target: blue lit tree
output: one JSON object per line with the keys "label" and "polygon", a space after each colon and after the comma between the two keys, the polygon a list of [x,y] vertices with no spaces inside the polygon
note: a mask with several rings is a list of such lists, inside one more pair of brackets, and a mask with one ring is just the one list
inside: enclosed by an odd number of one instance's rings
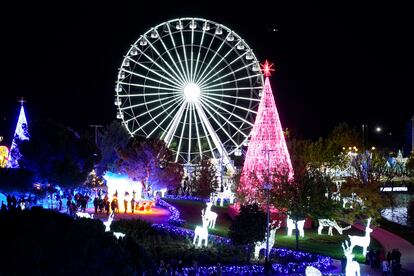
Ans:
{"label": "blue lit tree", "polygon": [[28,127],[23,104],[23,100],[22,103],[19,116],[14,135],[9,155],[9,158],[7,166],[9,168],[19,168],[19,164],[18,162],[19,160],[22,156],[20,152],[20,145],[22,141],[30,140],[29,139]]}

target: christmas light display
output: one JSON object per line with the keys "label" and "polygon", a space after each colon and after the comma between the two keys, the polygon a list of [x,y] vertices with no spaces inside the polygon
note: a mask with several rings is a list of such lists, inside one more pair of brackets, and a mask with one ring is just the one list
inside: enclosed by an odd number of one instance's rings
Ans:
{"label": "christmas light display", "polygon": [[9,155],[9,149],[5,146],[0,146],[0,168],[5,168],[7,164]]}
{"label": "christmas light display", "polygon": [[28,127],[22,100],[21,103],[21,107],[19,116],[14,135],[12,143],[10,150],[9,155],[7,166],[9,168],[19,168],[18,160],[21,158],[21,154],[19,149],[19,145],[21,141],[29,140]]}
{"label": "christmas light display", "polygon": [[355,276],[356,273],[359,276],[360,276],[360,266],[358,262],[354,261],[353,262],[354,254],[352,254],[352,249],[349,245],[347,239],[342,245],[343,251],[344,249],[344,254],[347,260],[345,272],[346,272],[346,276]]}
{"label": "christmas light display", "polygon": [[355,246],[358,246],[363,248],[363,256],[366,256],[368,245],[369,247],[370,241],[370,233],[374,230],[369,227],[370,226],[371,218],[369,218],[365,229],[365,236],[354,236],[348,235],[350,240],[351,245],[350,247],[351,253]]}
{"label": "christmas light display", "polygon": [[[260,102],[256,119],[252,131],[241,177],[238,192],[244,197],[247,202],[253,202],[257,201],[257,189],[263,187],[264,183],[264,177],[267,171],[279,173],[282,175],[288,174],[289,178],[293,176],[293,171],[282,128],[269,79],[270,73],[273,66],[266,61],[264,65],[262,65],[262,69],[266,77],[263,94]],[[258,181],[252,181],[252,174],[256,174]]]}
{"label": "christmas light display", "polygon": [[341,236],[342,235],[344,230],[347,230],[351,228],[351,226],[343,227],[343,228],[339,226],[335,220],[323,219],[318,219],[318,225],[319,223],[318,231],[318,235],[321,235],[324,227],[328,227],[328,235],[333,236],[333,232],[332,229],[335,228],[338,232]]}

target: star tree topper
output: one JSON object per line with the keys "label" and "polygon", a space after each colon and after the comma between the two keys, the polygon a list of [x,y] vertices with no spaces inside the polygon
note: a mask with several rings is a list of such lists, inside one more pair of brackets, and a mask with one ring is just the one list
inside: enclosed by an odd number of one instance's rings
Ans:
{"label": "star tree topper", "polygon": [[272,73],[271,72],[275,71],[274,66],[274,64],[273,63],[269,63],[266,59],[265,61],[262,65],[261,63],[261,69],[265,76],[266,77],[270,77]]}

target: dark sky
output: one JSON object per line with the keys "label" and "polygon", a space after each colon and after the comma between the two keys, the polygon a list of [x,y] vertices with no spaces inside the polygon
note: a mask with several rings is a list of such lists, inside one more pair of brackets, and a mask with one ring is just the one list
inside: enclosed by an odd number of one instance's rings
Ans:
{"label": "dark sky", "polygon": [[[345,1],[341,4],[315,5],[289,1],[272,1],[272,7],[264,1],[236,2],[227,5],[222,1],[195,1],[191,4],[180,2],[166,5],[163,1],[148,1],[127,2],[115,1],[111,4],[83,4],[71,1],[66,5],[58,1],[53,5],[16,3],[2,8],[0,19],[1,39],[0,63],[2,68],[0,77],[2,132],[6,132],[5,126],[14,126],[19,106],[17,101],[21,95],[27,99],[26,108],[29,119],[49,117],[75,128],[86,128],[91,124],[106,124],[115,118],[116,112],[113,102],[117,69],[130,45],[143,33],[154,25],[178,17],[202,17],[224,24],[245,39],[260,60],[268,59],[275,63],[277,70],[271,80],[283,126],[294,130],[307,138],[325,136],[334,126],[343,121],[360,127],[363,122],[371,127],[378,125],[397,136],[403,133],[414,111],[413,88],[413,17],[408,6],[393,4],[389,0],[387,5],[375,3],[360,5]],[[279,31],[272,32],[273,27]]]}

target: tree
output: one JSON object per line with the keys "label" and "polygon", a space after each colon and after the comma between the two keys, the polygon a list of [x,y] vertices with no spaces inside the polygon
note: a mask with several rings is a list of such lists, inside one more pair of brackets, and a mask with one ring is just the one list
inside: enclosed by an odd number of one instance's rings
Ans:
{"label": "tree", "polygon": [[254,242],[263,241],[265,236],[266,228],[266,215],[260,207],[256,204],[250,205],[240,205],[240,211],[231,225],[229,231],[229,236],[235,244],[244,245],[248,245],[248,259],[250,259],[252,249]]}
{"label": "tree", "polygon": [[96,165],[96,171],[98,175],[102,175],[104,172],[108,170],[112,172],[116,171],[116,162],[118,159],[117,150],[124,148],[127,144],[130,138],[131,138],[126,129],[117,121],[113,121],[107,126],[105,128],[102,134],[98,140],[98,147],[100,151],[101,158],[100,162]]}
{"label": "tree", "polygon": [[166,187],[171,190],[177,189],[178,188],[183,175],[183,169],[181,164],[174,162],[172,151],[167,148],[164,141],[153,138],[148,139],[138,138],[132,138],[126,146],[127,147],[117,149],[118,159],[116,163],[117,170],[128,175],[132,179],[140,180],[145,185],[145,189],[150,190],[158,189]]}
{"label": "tree", "polygon": [[196,184],[194,191],[195,195],[204,198],[209,198],[212,192],[216,190],[218,186],[218,181],[216,173],[216,168],[209,158],[202,158],[199,164],[197,165],[191,181],[191,182]]}
{"label": "tree", "polygon": [[21,145],[21,152],[23,156],[19,163],[21,167],[31,171],[34,175],[34,180],[46,184],[59,185],[62,187],[70,187],[82,183],[85,179],[88,173],[92,170],[96,156],[93,155],[97,150],[93,143],[80,135],[72,129],[63,125],[50,120],[37,120],[31,125],[29,130],[31,134],[30,140],[23,141]]}

